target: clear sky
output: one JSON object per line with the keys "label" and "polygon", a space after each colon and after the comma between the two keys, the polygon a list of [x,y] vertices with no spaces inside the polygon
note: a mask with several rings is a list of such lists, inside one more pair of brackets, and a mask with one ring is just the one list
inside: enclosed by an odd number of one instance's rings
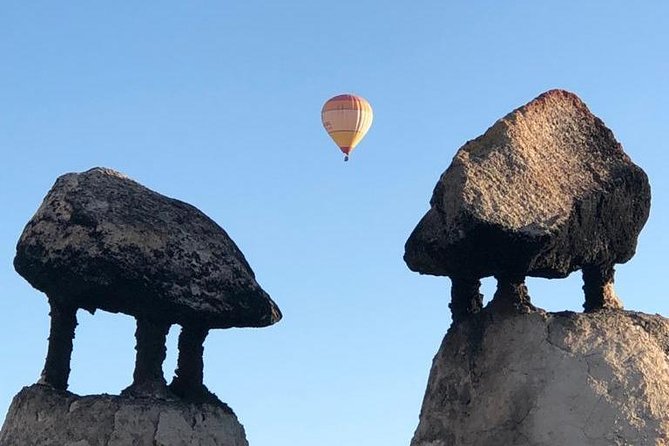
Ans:
{"label": "clear sky", "polygon": [[[371,1],[175,1],[117,2],[4,0],[0,8],[0,170],[0,420],[15,393],[38,378],[45,357],[49,323],[46,299],[12,270],[17,237],[58,175],[104,165],[121,171],[156,191],[194,204],[223,226],[242,249],[261,283],[281,307],[285,319],[271,328],[218,330],[208,336],[205,353],[205,383],[235,410],[253,446],[407,446],[416,426],[431,361],[450,322],[448,307],[449,280],[411,273],[402,261],[404,241],[425,211],[435,183],[461,144],[485,131],[495,120],[551,87],[576,92],[614,132],[629,154],[650,176],[653,197],[651,214],[634,259],[618,268],[616,288],[629,309],[669,315],[666,287],[669,215],[667,130],[669,126],[669,1]],[[77,393],[117,393],[131,382],[134,359],[134,320],[124,315],[79,313],[69,389]],[[374,125],[347,164],[320,125],[320,108],[327,98],[347,91],[367,97],[375,111]],[[531,280],[527,283],[535,304],[550,310],[581,310],[580,274],[564,280]],[[169,380],[174,370],[177,329],[171,330],[165,372]],[[485,280],[486,299],[491,297],[493,284]]]}

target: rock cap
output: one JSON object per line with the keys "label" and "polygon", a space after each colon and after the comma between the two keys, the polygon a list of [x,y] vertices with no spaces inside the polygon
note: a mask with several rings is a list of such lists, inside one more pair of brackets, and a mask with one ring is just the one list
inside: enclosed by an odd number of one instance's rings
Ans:
{"label": "rock cap", "polygon": [[58,178],[36,213],[26,226],[19,240],[14,265],[19,274],[58,303],[94,311],[100,309],[187,325],[197,324],[208,328],[259,327],[270,325],[281,319],[281,311],[256,281],[254,273],[239,248],[219,225],[193,206],[150,190],[115,170],[97,167],[82,173],[69,173]]}
{"label": "rock cap", "polygon": [[430,201],[431,207],[410,236],[405,247],[405,261],[413,271],[435,275],[483,277],[500,274],[530,275],[550,278],[563,277],[585,265],[624,263],[634,255],[638,234],[648,218],[650,206],[650,187],[646,173],[632,162],[612,133],[575,94],[562,90],[550,90],[500,119],[482,135],[464,144],[457,152],[451,164],[438,181]]}

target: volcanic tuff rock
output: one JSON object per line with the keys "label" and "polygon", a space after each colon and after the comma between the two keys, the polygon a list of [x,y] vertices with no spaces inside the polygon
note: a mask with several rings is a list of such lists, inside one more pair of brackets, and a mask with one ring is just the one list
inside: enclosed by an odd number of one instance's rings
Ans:
{"label": "volcanic tuff rock", "polygon": [[621,306],[613,291],[613,265],[628,261],[634,254],[638,236],[650,213],[650,186],[645,173],[629,159],[612,133],[599,118],[595,117],[575,94],[553,89],[499,120],[482,135],[461,147],[435,187],[429,210],[414,229],[405,246],[405,261],[412,270],[425,274],[450,276],[453,281],[453,302],[454,320],[480,309],[481,297],[478,293],[479,278],[495,275],[501,283],[498,296],[510,296],[520,304],[529,303],[523,283],[525,275],[559,279],[578,269],[583,269],[586,295],[586,310]]}
{"label": "volcanic tuff rock", "polygon": [[[35,215],[27,224],[19,240],[14,265],[17,271],[36,288],[47,294],[51,310],[51,325],[46,363],[39,382],[63,390],[67,389],[77,309],[82,308],[93,312],[97,309],[126,313],[137,318],[137,353],[132,385],[123,394],[136,396],[169,398],[175,395],[192,402],[220,402],[203,384],[203,344],[210,328],[269,326],[281,319],[281,314],[277,306],[256,281],[254,273],[240,250],[221,227],[193,206],[161,195],[110,169],[95,168],[85,172],[67,174],[59,177]],[[165,353],[165,337],[173,323],[182,324],[177,369],[168,393],[162,369]]]}
{"label": "volcanic tuff rock", "polygon": [[14,399],[0,434],[0,446],[121,446],[138,445],[177,446],[248,446],[243,428],[232,411],[226,406],[203,404],[186,404],[181,402],[150,399],[130,399],[107,395],[93,395],[81,397],[68,392],[58,391],[48,386],[35,385],[23,389]]}
{"label": "volcanic tuff rock", "polygon": [[593,446],[669,445],[669,320],[659,316],[616,310],[605,310],[587,314],[538,312],[501,317],[485,308],[481,313],[451,327],[434,359],[418,425],[411,446],[555,446],[570,445]]}

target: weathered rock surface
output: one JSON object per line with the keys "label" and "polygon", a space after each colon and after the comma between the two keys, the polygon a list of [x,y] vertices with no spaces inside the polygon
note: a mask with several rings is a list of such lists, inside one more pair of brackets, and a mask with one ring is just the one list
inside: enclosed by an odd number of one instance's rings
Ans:
{"label": "weathered rock surface", "polygon": [[589,314],[537,312],[501,317],[496,313],[485,311],[451,327],[434,359],[419,421],[411,446],[554,446],[669,445],[669,321],[661,316],[622,311],[601,311]]}
{"label": "weathered rock surface", "polygon": [[95,168],[85,172],[67,174],[58,178],[35,215],[29,222],[19,240],[14,264],[17,271],[36,288],[44,292],[57,304],[62,306],[125,313],[138,317],[152,317],[172,323],[202,326],[207,328],[260,327],[273,324],[282,317],[277,306],[256,282],[254,273],[240,250],[221,227],[196,208],[186,203],[163,196],[110,169]]}
{"label": "weathered rock surface", "polygon": [[500,296],[506,295],[517,305],[526,305],[529,301],[523,282],[526,276],[561,278],[579,269],[583,269],[587,310],[622,307],[613,290],[614,264],[627,262],[635,253],[637,238],[648,217],[650,208],[650,187],[646,174],[629,159],[611,131],[586,106],[576,95],[562,90],[550,90],[499,120],[481,136],[461,147],[435,187],[431,201],[431,208],[420,221],[406,242],[404,258],[410,269],[425,274],[449,276],[454,281],[452,309],[455,321],[480,309],[481,299],[478,293],[479,278],[493,276],[503,281]]}
{"label": "weathered rock surface", "polygon": [[[177,396],[188,402],[220,402],[203,384],[203,362],[204,342],[211,328],[264,327],[281,320],[280,310],[258,283],[252,270],[240,250],[221,227],[192,205],[158,194],[112,169],[94,168],[82,173],[72,173],[60,176],[19,238],[14,264],[16,271],[49,298],[51,323],[47,355],[39,383],[61,390],[67,390],[77,311],[80,307],[92,312],[98,309],[129,314],[136,318],[136,360],[132,384],[123,392],[125,396],[169,398]],[[181,325],[177,371],[168,391],[162,368],[166,353],[165,340],[170,327],[174,322]]]}
{"label": "weathered rock surface", "polygon": [[553,89],[502,118],[481,136],[465,144],[456,154],[450,166],[441,177],[433,193],[430,210],[421,221],[407,242],[405,258],[411,269],[427,274],[451,276],[465,269],[478,277],[490,276],[502,271],[512,271],[550,278],[563,277],[587,264],[611,262],[620,263],[629,260],[634,254],[638,234],[648,217],[650,204],[650,188],[646,174],[628,158],[612,133],[599,118],[595,117],[575,94]]}
{"label": "weathered rock surface", "polygon": [[0,434],[0,446],[142,446],[146,445],[165,446],[248,446],[243,427],[228,407],[206,404],[187,404],[180,402],[149,399],[131,399],[106,395],[99,395],[80,397],[69,392],[57,391],[48,386],[34,385],[22,390],[15,396]]}
{"label": "weathered rock surface", "polygon": [[465,144],[456,154],[451,165],[440,178],[431,200],[431,208],[407,241],[405,258],[410,268],[425,274],[455,276],[464,271],[482,277],[509,271],[550,278],[564,277],[584,265],[609,262],[620,263],[629,260],[634,253],[638,234],[646,221],[650,207],[650,187],[645,173],[631,161],[611,132],[600,119],[594,116],[576,95],[560,90],[551,90],[499,120],[481,136]]}

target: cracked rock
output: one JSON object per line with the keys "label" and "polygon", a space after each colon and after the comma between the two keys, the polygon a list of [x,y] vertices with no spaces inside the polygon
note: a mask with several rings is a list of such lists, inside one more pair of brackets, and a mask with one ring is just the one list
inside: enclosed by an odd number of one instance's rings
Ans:
{"label": "cracked rock", "polygon": [[669,445],[669,320],[657,315],[611,310],[585,314],[537,312],[502,316],[486,309],[482,313],[451,327],[434,359],[422,407],[419,424],[412,441],[411,446],[546,446],[578,445],[582,446]]}
{"label": "cracked rock", "polygon": [[167,401],[148,398],[134,399],[108,395],[93,395],[81,397],[69,392],[55,390],[48,386],[34,385],[21,390],[14,398],[0,434],[0,446],[117,446],[140,445],[173,446],[248,446],[243,427],[231,409],[224,405],[216,404],[191,404],[178,401]]}

